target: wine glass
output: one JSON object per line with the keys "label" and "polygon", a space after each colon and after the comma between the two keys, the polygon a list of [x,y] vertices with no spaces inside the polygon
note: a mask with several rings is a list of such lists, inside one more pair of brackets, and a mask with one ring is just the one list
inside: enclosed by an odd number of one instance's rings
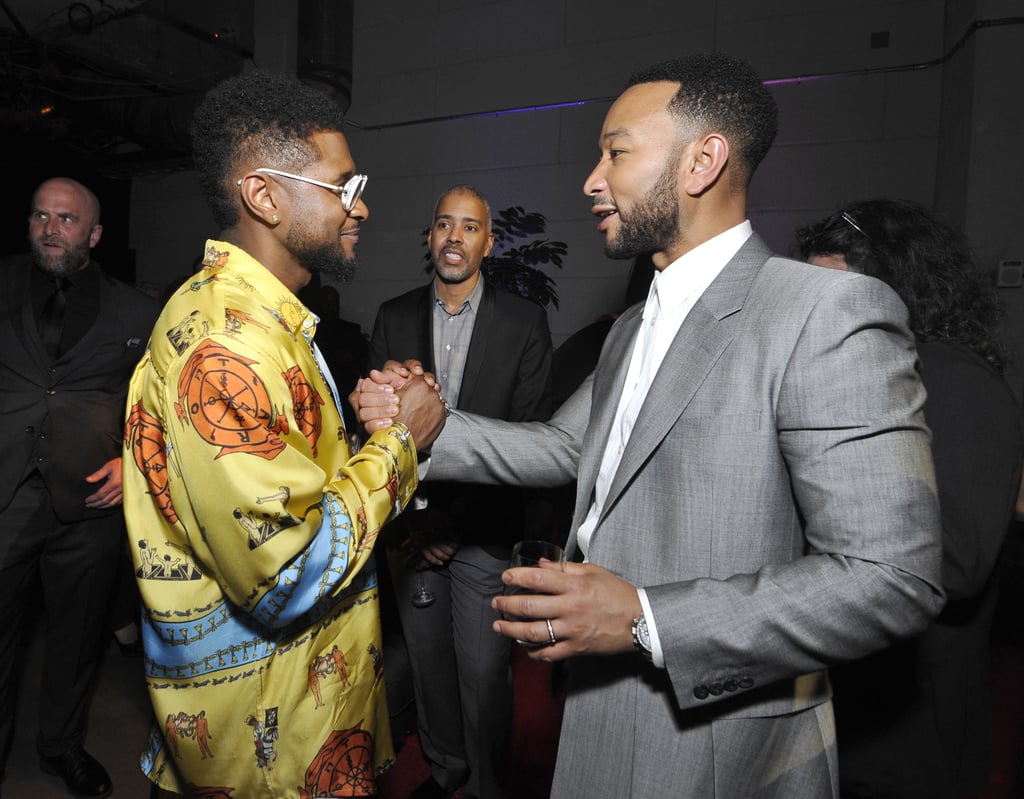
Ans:
{"label": "wine glass", "polygon": [[[542,560],[562,563],[566,562],[566,552],[558,545],[549,541],[539,540],[523,540],[514,545],[508,568],[527,567],[539,567]],[[532,589],[525,589],[517,586],[505,585],[503,591],[504,595],[512,595],[532,592]],[[535,642],[516,639],[517,643],[527,647],[535,648],[548,645],[548,642]],[[503,617],[509,621],[528,621],[532,619],[515,616],[504,612]]]}
{"label": "wine glass", "polygon": [[430,606],[434,603],[436,598],[433,592],[427,589],[425,583],[423,575],[423,569],[416,569],[418,580],[418,587],[411,597],[411,602],[414,607],[419,608],[426,608]]}

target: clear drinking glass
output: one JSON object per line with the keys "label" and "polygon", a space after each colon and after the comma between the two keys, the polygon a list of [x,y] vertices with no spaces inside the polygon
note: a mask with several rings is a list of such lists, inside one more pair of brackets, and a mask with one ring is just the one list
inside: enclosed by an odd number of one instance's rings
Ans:
{"label": "clear drinking glass", "polygon": [[424,577],[424,568],[416,568],[418,583],[417,589],[411,597],[411,604],[417,608],[425,608],[431,606],[435,601],[435,597],[434,593],[426,588]]}
{"label": "clear drinking glass", "polygon": [[[539,567],[542,560],[563,563],[567,560],[565,551],[555,543],[542,540],[526,540],[515,543],[509,563],[509,568],[524,567]],[[505,595],[511,595],[534,592],[530,589],[524,589],[517,586],[505,585],[503,591]],[[548,642],[535,642],[516,639],[517,643],[529,647],[546,646]],[[506,613],[502,616],[509,621],[527,621],[531,620]]]}

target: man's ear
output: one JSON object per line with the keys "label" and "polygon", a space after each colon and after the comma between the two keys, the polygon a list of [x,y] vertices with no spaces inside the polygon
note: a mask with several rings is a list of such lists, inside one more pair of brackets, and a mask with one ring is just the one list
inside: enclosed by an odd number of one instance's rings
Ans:
{"label": "man's ear", "polygon": [[95,247],[99,242],[101,238],[103,230],[103,226],[100,224],[95,224],[90,232],[89,243],[90,249]]}
{"label": "man's ear", "polygon": [[710,133],[695,142],[688,148],[682,178],[684,188],[689,195],[698,196],[717,182],[728,161],[730,152],[729,143],[725,137],[717,133]]}
{"label": "man's ear", "polygon": [[281,220],[280,209],[271,189],[271,184],[261,172],[250,172],[238,181],[238,187],[243,207],[256,217],[260,219],[269,226],[277,225]]}

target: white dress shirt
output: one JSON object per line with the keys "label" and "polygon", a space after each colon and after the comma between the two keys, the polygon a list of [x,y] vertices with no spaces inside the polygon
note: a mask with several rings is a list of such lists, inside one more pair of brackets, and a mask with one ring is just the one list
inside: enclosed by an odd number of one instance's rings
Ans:
{"label": "white dress shirt", "polygon": [[[695,303],[753,232],[749,221],[744,221],[689,251],[656,274],[652,282],[633,350],[622,392],[599,470],[589,511],[577,532],[578,544],[586,559],[589,544],[607,497],[608,491],[650,386],[683,322]],[[639,587],[638,592],[651,637],[654,664],[663,668],[664,661],[654,619],[644,589]]]}

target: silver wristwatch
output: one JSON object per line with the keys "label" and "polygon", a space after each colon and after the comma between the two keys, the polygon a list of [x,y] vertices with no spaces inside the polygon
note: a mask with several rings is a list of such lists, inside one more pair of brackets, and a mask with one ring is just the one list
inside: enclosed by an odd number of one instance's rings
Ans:
{"label": "silver wristwatch", "polygon": [[653,658],[652,647],[648,628],[645,616],[642,614],[637,618],[633,619],[631,629],[634,646],[650,663]]}

